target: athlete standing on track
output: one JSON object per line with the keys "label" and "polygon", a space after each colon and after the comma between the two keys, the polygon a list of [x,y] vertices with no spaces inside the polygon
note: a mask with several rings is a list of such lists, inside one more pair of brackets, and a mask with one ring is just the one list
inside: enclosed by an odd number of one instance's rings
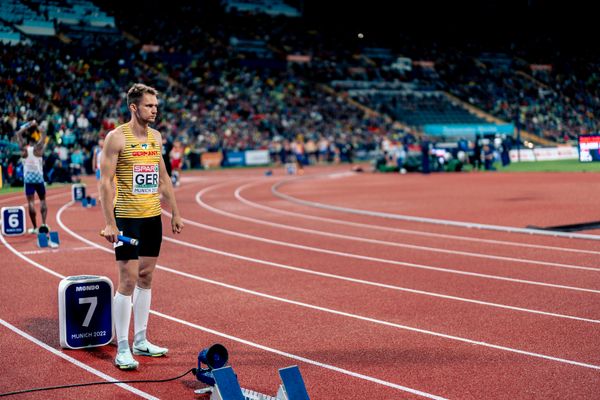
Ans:
{"label": "athlete standing on track", "polygon": [[[158,109],[158,93],[154,88],[141,84],[135,84],[127,92],[127,102],[131,115],[130,121],[118,127],[107,135],[101,157],[101,202],[106,224],[103,234],[108,241],[115,244],[115,253],[119,270],[119,282],[113,305],[113,311],[118,348],[115,363],[120,369],[135,369],[140,364],[132,357],[128,337],[133,302],[134,328],[133,354],[157,357],[165,355],[169,350],[155,345],[147,341],[146,332],[150,307],[152,278],[161,246],[162,231],[160,193],[170,206],[172,213],[171,227],[174,234],[181,232],[183,225],[176,202],[171,181],[167,173],[161,151],[162,141],[161,134],[148,126],[156,120]],[[118,233],[140,240],[138,246],[123,245],[117,238]],[[113,190],[113,182],[116,178],[116,199]]]}
{"label": "athlete standing on track", "polygon": [[104,144],[104,138],[100,137],[98,143],[93,150],[92,165],[95,175],[98,187],[98,193],[100,193],[100,179],[101,175],[100,170],[101,166],[100,165],[101,155]]}
{"label": "athlete standing on track", "polygon": [[182,167],[182,162],[184,151],[183,144],[178,140],[173,141],[173,146],[169,154],[170,155],[171,169],[172,182],[175,187],[180,186],[180,175]]}
{"label": "athlete standing on track", "polygon": [[29,233],[38,234],[37,221],[37,215],[35,207],[35,193],[37,193],[40,200],[40,210],[42,221],[41,227],[44,227],[46,234],[49,230],[46,224],[47,213],[46,192],[43,171],[43,156],[46,145],[46,132],[41,128],[38,140],[32,134],[25,138],[24,135],[29,129],[38,126],[37,122],[34,120],[24,124],[16,134],[17,139],[21,148],[23,160],[23,169],[25,192],[28,204],[28,211],[33,227],[29,229]]}

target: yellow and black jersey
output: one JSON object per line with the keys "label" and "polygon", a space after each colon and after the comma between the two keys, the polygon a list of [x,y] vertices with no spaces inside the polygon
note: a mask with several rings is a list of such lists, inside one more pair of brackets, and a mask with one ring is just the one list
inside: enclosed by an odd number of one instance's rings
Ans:
{"label": "yellow and black jersey", "polygon": [[116,168],[116,183],[115,216],[123,218],[142,218],[156,216],[161,214],[161,209],[159,193],[159,175],[161,155],[161,144],[157,142],[152,131],[148,128],[146,141],[142,142],[135,138],[128,124],[123,124],[121,128],[125,138],[125,144],[119,155]]}

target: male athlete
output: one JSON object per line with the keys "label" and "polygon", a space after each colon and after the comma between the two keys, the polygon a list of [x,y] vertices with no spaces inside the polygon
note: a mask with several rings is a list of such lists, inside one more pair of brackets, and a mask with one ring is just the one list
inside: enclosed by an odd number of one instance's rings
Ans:
{"label": "male athlete", "polygon": [[184,149],[182,144],[179,140],[175,140],[172,148],[169,154],[170,155],[172,183],[176,187],[180,185],[180,175],[182,167],[182,160],[184,153]]}
{"label": "male athlete", "polygon": [[44,129],[39,129],[40,133],[36,141],[35,135],[30,135],[26,138],[23,136],[32,128],[38,126],[37,122],[34,120],[24,124],[16,134],[22,153],[22,158],[25,192],[28,204],[28,211],[33,227],[28,230],[29,233],[38,234],[37,219],[37,215],[35,207],[35,192],[38,196],[40,201],[40,210],[43,228],[46,234],[49,230],[46,221],[47,216],[46,191],[43,173],[43,156],[46,145],[46,133]]}
{"label": "male athlete", "polygon": [[[116,128],[107,135],[101,157],[101,202],[106,224],[102,235],[110,242],[114,243],[119,272],[119,282],[113,305],[113,311],[118,349],[114,364],[122,370],[136,369],[139,364],[133,357],[129,345],[128,336],[133,302],[134,325],[133,354],[157,357],[165,355],[169,350],[150,343],[146,335],[151,299],[152,278],[159,253],[162,237],[160,193],[170,206],[172,213],[171,226],[173,233],[180,233],[183,225],[176,202],[171,181],[167,173],[161,152],[162,140],[160,133],[148,126],[156,120],[158,109],[158,92],[153,88],[139,83],[132,85],[127,94],[127,102],[131,115],[130,121]],[[126,245],[118,241],[117,236],[121,231],[124,236],[139,239],[139,246]],[[113,190],[113,179],[116,187],[116,195]]]}
{"label": "male athlete", "polygon": [[98,143],[93,149],[92,166],[95,173],[98,189],[98,193],[100,193],[100,179],[101,175],[100,166],[101,155],[104,144],[104,138],[100,137]]}

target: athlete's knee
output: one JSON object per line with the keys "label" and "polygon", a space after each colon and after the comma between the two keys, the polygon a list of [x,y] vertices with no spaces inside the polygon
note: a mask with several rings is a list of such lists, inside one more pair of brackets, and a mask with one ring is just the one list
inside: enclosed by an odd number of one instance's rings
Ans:
{"label": "athlete's knee", "polygon": [[128,296],[132,295],[136,285],[136,280],[130,277],[122,277],[119,283],[119,286],[118,291],[122,294]]}
{"label": "athlete's knee", "polygon": [[119,276],[119,292],[125,295],[131,295],[135,287],[137,280],[137,270],[136,266],[129,261],[119,261],[119,267],[120,271]]}
{"label": "athlete's knee", "polygon": [[142,269],[141,268],[138,276],[138,280],[137,284],[142,288],[146,289],[150,288],[152,283],[153,275],[152,271]]}

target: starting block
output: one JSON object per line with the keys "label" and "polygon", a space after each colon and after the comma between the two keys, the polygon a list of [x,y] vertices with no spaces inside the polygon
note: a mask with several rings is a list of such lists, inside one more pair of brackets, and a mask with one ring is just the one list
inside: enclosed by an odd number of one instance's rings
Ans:
{"label": "starting block", "polygon": [[301,374],[298,366],[291,366],[285,368],[279,369],[279,373],[282,383],[279,388],[277,395],[277,399],[282,400],[310,400]]}
{"label": "starting block", "polygon": [[297,171],[297,167],[296,163],[286,163],[285,166],[286,173],[289,175],[296,175]]}
{"label": "starting block", "polygon": [[297,365],[289,367],[280,369],[279,373],[282,383],[279,388],[276,397],[247,389],[241,388],[236,376],[231,367],[226,367],[215,369],[211,371],[215,381],[215,386],[197,390],[196,389],[195,394],[204,394],[211,393],[210,400],[310,400],[303,379]]}
{"label": "starting block", "polygon": [[37,241],[38,247],[43,248],[48,247],[55,248],[59,247],[60,243],[59,236],[58,232],[52,231],[48,233],[37,233]]}
{"label": "starting block", "polygon": [[81,199],[82,206],[88,208],[96,206],[96,199],[91,197],[92,196],[88,196]]}

